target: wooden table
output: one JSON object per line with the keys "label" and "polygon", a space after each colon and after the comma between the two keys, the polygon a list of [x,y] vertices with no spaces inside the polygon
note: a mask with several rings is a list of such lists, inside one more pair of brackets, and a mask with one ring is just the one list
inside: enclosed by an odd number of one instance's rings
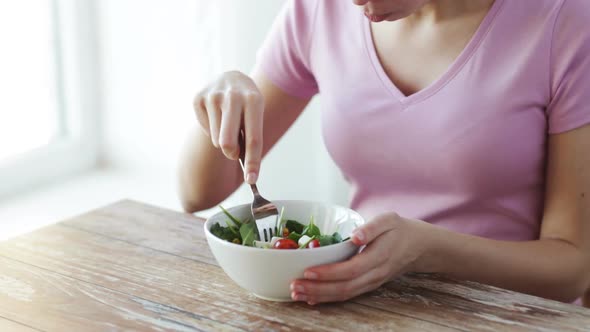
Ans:
{"label": "wooden table", "polygon": [[115,330],[164,331],[338,331],[416,330],[421,331],[551,331],[590,331],[590,310],[580,307],[542,299],[471,282],[463,282],[432,275],[410,275],[389,283],[374,292],[344,303],[311,306],[301,303],[277,303],[263,301],[244,291],[231,281],[217,265],[208,248],[202,228],[202,220],[191,215],[174,212],[132,201],[122,201],[0,244],[0,331],[110,331]]}

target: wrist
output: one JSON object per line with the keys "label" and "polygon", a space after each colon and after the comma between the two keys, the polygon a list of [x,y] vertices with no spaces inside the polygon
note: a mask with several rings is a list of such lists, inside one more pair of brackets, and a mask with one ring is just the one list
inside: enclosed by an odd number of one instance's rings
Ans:
{"label": "wrist", "polygon": [[450,235],[448,231],[423,221],[415,220],[410,220],[413,225],[415,237],[414,236],[415,250],[417,256],[412,267],[412,272],[425,273],[442,273],[444,269],[442,266],[444,263],[444,237]]}

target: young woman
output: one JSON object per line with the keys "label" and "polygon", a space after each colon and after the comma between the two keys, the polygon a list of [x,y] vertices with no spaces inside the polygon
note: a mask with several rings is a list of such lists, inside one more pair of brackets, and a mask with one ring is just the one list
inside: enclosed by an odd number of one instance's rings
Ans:
{"label": "young woman", "polygon": [[[360,0],[348,1],[294,0],[287,3],[259,53],[258,64],[252,78],[238,72],[228,72],[197,94],[194,105],[201,130],[195,130],[189,139],[180,167],[181,198],[187,212],[211,207],[228,196],[244,181],[256,182],[261,159],[301,113],[313,95],[322,94],[323,135],[329,152],[349,181],[353,190],[351,206],[370,221],[355,231],[352,240],[366,249],[346,262],[312,268],[305,272],[305,278],[291,283],[293,299],[310,303],[342,301],[372,290],[406,271],[437,272],[566,302],[577,300],[590,285],[590,0]],[[243,175],[238,165],[238,133],[241,126],[246,132],[246,171]]]}

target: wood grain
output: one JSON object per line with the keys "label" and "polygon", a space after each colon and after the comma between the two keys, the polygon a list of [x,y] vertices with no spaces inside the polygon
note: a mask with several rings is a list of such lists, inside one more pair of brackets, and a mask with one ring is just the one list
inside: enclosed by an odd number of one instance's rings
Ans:
{"label": "wood grain", "polygon": [[354,300],[372,307],[381,308],[391,308],[396,312],[409,314],[419,312],[421,318],[434,322],[445,321],[453,321],[452,326],[461,327],[470,330],[493,331],[503,331],[507,330],[516,331],[589,331],[590,325],[590,310],[584,308],[492,287],[473,282],[459,281],[436,275],[427,275],[413,274],[396,279],[364,297]]}
{"label": "wood grain", "polygon": [[118,329],[132,329],[146,331],[173,330],[177,331],[222,330],[237,331],[231,325],[217,322],[205,317],[186,315],[173,308],[169,308],[158,303],[118,292],[90,283],[82,282],[76,279],[0,256],[0,266],[2,266],[2,278],[19,284],[17,289],[26,288],[26,295],[19,295],[14,292],[0,292],[0,315],[16,322],[22,323],[44,331],[100,331]]}
{"label": "wood grain", "polygon": [[[372,298],[361,297],[352,301],[369,306],[412,317],[418,317],[441,324],[446,324],[455,328],[469,330],[476,326],[483,330],[493,330],[510,328],[535,329],[540,325],[550,330],[566,327],[576,331],[585,331],[590,324],[590,311],[579,307],[526,295],[476,283],[459,283],[450,279],[443,282],[438,279],[421,278],[409,276],[389,284],[372,294]],[[74,224],[68,223],[71,227],[127,240],[132,243],[138,243],[183,257],[190,257],[207,262],[215,262],[205,241],[192,241],[188,236],[178,237],[174,247],[161,244],[158,234],[154,234],[152,230],[157,228],[157,219],[150,216],[156,213],[166,220],[174,220],[163,236],[170,237],[178,235],[182,229],[189,228],[184,223],[198,224],[193,229],[192,236],[204,237],[201,221],[189,216],[149,206],[131,201],[124,201],[109,208],[108,218],[105,213],[98,224],[94,218],[78,220]],[[117,227],[121,220],[127,220],[132,217],[128,212],[132,210],[141,210],[142,219],[137,221],[149,232],[133,233],[134,229],[129,227]],[[571,315],[556,316],[549,313],[528,315],[543,303],[553,310],[568,312],[573,311]],[[452,315],[440,310],[441,306],[448,306],[452,311]],[[503,297],[502,305],[496,305],[497,297]],[[413,280],[419,284],[412,290]],[[470,294],[479,295],[479,298],[471,298]],[[433,299],[425,304],[424,299]],[[516,318],[524,323],[515,322]],[[113,227],[118,230],[112,232]],[[140,213],[135,213],[136,218]]]}
{"label": "wood grain", "polygon": [[128,200],[124,200],[111,205],[65,221],[60,224],[93,232],[117,239],[123,240],[138,245],[152,248],[208,263],[216,264],[215,260],[208,250],[208,246],[203,231],[203,223],[204,219],[196,217],[190,214],[176,212]]}
{"label": "wood grain", "polygon": [[459,281],[435,275],[408,275],[387,284],[375,291],[344,303],[314,306],[297,303],[275,303],[257,299],[234,284],[217,265],[208,248],[203,232],[202,220],[188,214],[179,213],[131,201],[123,201],[0,244],[0,316],[11,319],[4,324],[27,324],[29,329],[46,331],[131,329],[138,330],[168,330],[185,331],[204,330],[295,331],[304,330],[331,331],[346,330],[495,331],[590,331],[590,310],[471,282]]}
{"label": "wood grain", "polygon": [[4,318],[0,318],[0,331],[29,332],[36,332],[41,331],[21,324]]}
{"label": "wood grain", "polygon": [[[14,243],[0,245],[0,254],[48,270],[92,284],[135,296],[140,296],[144,299],[218,321],[230,321],[233,326],[248,330],[300,330],[329,331],[339,327],[350,326],[358,330],[382,329],[387,330],[405,329],[427,331],[456,331],[450,328],[418,319],[410,319],[396,313],[371,308],[362,304],[350,303],[312,307],[302,304],[290,303],[286,304],[263,301],[245,292],[237,286],[216,266],[146,248],[98,235],[66,227],[57,226],[44,229]],[[321,319],[309,319],[322,315]]]}

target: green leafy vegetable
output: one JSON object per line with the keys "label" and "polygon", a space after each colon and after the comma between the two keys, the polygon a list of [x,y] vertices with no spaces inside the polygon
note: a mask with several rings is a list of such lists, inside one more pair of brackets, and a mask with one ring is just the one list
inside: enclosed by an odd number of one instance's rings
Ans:
{"label": "green leafy vegetable", "polygon": [[284,207],[282,207],[278,217],[277,216],[275,231],[275,236],[282,237],[283,235],[284,221],[283,219]]}
{"label": "green leafy vegetable", "polygon": [[336,232],[331,235],[320,235],[319,238],[320,246],[324,246],[338,243],[342,242],[342,238],[340,234]]}
{"label": "green leafy vegetable", "polygon": [[310,222],[308,225],[306,225],[302,232],[303,235],[306,235],[310,237],[319,237],[321,234],[319,229],[314,223],[313,215],[312,217],[311,215]]}
{"label": "green leafy vegetable", "polygon": [[242,244],[246,246],[253,246],[254,244],[256,230],[256,226],[254,222],[250,221],[250,222],[247,221],[242,223],[239,230],[242,240]]}
{"label": "green leafy vegetable", "polygon": [[226,222],[230,227],[233,226],[236,228],[240,228],[242,224],[242,223],[239,219],[235,217],[224,208],[223,206],[219,205],[219,206],[227,217],[229,218],[229,220],[233,222],[231,226],[227,219]]}
{"label": "green leafy vegetable", "polygon": [[319,238],[320,245],[321,247],[333,244],[335,243],[333,237],[334,236],[328,235],[321,235]]}
{"label": "green leafy vegetable", "polygon": [[341,235],[337,232],[335,232],[335,234],[334,232],[332,236],[333,240],[333,243],[338,243],[343,242]]}
{"label": "green leafy vegetable", "polygon": [[290,232],[295,232],[299,234],[302,234],[305,226],[297,221],[293,220],[287,220],[286,225]]}
{"label": "green leafy vegetable", "polygon": [[294,240],[296,242],[300,241],[299,240],[302,236],[302,235],[294,231],[289,233],[288,238]]}
{"label": "green leafy vegetable", "polygon": [[[283,218],[284,208],[281,208],[280,214],[277,217],[275,228],[278,237],[283,237],[282,231],[287,227],[289,234],[286,238],[290,239],[298,243],[302,236],[307,235],[309,239],[300,245],[298,249],[306,248],[312,241],[317,240],[320,246],[326,246],[342,242],[348,240],[349,238],[343,240],[341,235],[337,231],[331,235],[322,235],[318,226],[315,224],[313,214],[311,217],[309,223],[305,225],[295,220],[287,220]],[[226,227],[221,226],[219,222],[211,226],[210,232],[217,237],[226,241],[247,246],[254,246],[258,235],[256,225],[253,220],[247,220],[241,221],[224,208],[219,206],[228,219],[225,219]],[[269,244],[266,244],[267,249]],[[263,245],[259,247],[266,247]]]}
{"label": "green leafy vegetable", "polygon": [[235,242],[236,238],[241,244],[241,237],[240,235],[235,233],[230,227],[223,227],[218,223],[217,223],[212,226],[210,230],[213,235],[217,236],[217,237],[230,242]]}

